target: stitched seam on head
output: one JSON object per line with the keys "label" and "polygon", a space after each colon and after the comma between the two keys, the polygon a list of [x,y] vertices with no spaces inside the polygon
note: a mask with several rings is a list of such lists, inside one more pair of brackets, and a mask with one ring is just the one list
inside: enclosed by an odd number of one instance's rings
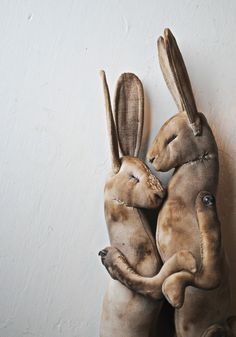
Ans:
{"label": "stitched seam on head", "polygon": [[214,153],[204,153],[204,154],[197,157],[196,159],[190,160],[182,164],[180,167],[185,165],[198,164],[199,162],[202,163],[205,161],[208,161],[213,159],[217,159],[218,157],[218,155]]}

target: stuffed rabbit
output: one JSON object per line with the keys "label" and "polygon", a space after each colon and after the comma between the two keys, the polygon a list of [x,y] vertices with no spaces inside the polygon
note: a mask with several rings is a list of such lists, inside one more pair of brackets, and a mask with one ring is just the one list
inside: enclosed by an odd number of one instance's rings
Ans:
{"label": "stuffed rabbit", "polygon": [[[128,262],[139,274],[148,278],[156,274],[160,270],[162,263],[157,251],[155,241],[152,235],[149,224],[141,208],[151,209],[159,207],[164,196],[165,192],[159,181],[142,161],[136,157],[139,151],[142,136],[144,104],[143,89],[141,82],[134,74],[126,73],[121,75],[117,85],[115,99],[115,112],[116,126],[114,121],[108,88],[104,72],[101,72],[105,98],[107,117],[108,134],[110,139],[112,166],[112,171],[105,184],[105,214],[110,240],[112,247],[108,247],[100,252],[103,262],[109,263],[109,253],[116,258],[114,266],[111,262],[108,269],[111,273],[115,270],[119,271],[119,267]],[[124,286],[119,282],[111,279],[106,292],[103,304],[100,332],[100,337],[144,337],[149,335],[153,320],[161,306],[161,302],[155,301],[135,293]],[[161,286],[166,277],[180,270],[196,271],[196,264],[190,252],[182,251],[174,255],[163,267],[155,279],[156,288],[152,287],[153,291],[152,296],[156,299],[162,299]],[[119,158],[119,146],[123,157]],[[122,258],[122,252],[127,258]]]}
{"label": "stuffed rabbit", "polygon": [[[189,79],[182,56],[175,40],[170,30],[166,29],[163,36],[158,39],[159,60],[166,83],[177,105],[179,112],[162,126],[148,154],[148,158],[157,171],[167,171],[175,167],[175,172],[169,183],[166,200],[158,215],[156,241],[159,253],[164,263],[180,250],[184,249],[192,252],[197,262],[197,270],[195,274],[185,271],[181,271],[173,274],[164,281],[162,289],[170,303],[177,308],[175,315],[176,337],[208,337],[233,336],[232,328],[235,323],[235,318],[228,318],[230,299],[227,265],[221,240],[220,223],[217,214],[214,196],[217,188],[219,167],[217,146],[211,130],[204,115],[197,110]],[[150,290],[146,278],[142,281],[135,271],[135,276],[131,275],[134,271],[127,272],[124,265],[116,278],[140,293],[150,295]],[[114,263],[115,258],[110,253],[109,258]]]}
{"label": "stuffed rabbit", "polygon": [[[230,300],[228,274],[224,251],[221,240],[220,225],[216,209],[214,196],[217,188],[219,167],[217,146],[211,130],[204,115],[198,112],[196,106],[185,64],[174,37],[167,28],[164,33],[164,38],[160,37],[158,41],[159,58],[162,71],[168,87],[177,105],[179,113],[164,124],[156,138],[148,154],[149,159],[157,170],[166,171],[175,167],[175,172],[168,186],[168,197],[158,217],[157,241],[158,249],[163,261],[167,260],[180,249],[189,249],[197,260],[198,270],[195,275],[188,272],[179,272],[169,277],[163,285],[163,292],[168,292],[169,299],[176,307],[180,307],[184,301],[182,308],[176,311],[176,326],[177,336],[191,337],[229,336],[231,332],[227,323]],[[192,285],[186,289],[185,300],[182,291],[186,285]],[[179,298],[175,296],[177,288],[181,289]],[[208,230],[203,232],[201,222]]]}

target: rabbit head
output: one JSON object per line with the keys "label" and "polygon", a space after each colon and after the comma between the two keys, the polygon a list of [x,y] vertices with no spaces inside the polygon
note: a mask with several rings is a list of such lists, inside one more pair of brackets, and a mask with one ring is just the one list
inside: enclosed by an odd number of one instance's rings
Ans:
{"label": "rabbit head", "polygon": [[165,123],[161,128],[154,141],[152,146],[148,152],[147,158],[154,166],[156,170],[163,171],[168,171],[169,169],[178,167],[188,162],[209,156],[217,156],[217,147],[211,130],[204,115],[198,112],[192,90],[189,78],[181,53],[174,37],[169,29],[165,29],[164,36],[158,39],[158,50],[159,60],[162,72],[167,85],[176,103],[179,112]]}
{"label": "rabbit head", "polygon": [[[117,202],[130,207],[145,208],[155,208],[159,206],[164,195],[164,190],[158,179],[154,176],[144,162],[137,157],[140,149],[143,125],[144,107],[144,97],[142,83],[133,73],[125,73],[120,76],[117,84],[114,105],[114,109],[115,121],[114,121],[109,91],[104,70],[100,75],[102,77],[106,108],[108,133],[110,141],[111,156],[112,162],[112,171],[106,182],[105,189],[105,198],[111,199]],[[119,155],[119,149],[122,156]]]}

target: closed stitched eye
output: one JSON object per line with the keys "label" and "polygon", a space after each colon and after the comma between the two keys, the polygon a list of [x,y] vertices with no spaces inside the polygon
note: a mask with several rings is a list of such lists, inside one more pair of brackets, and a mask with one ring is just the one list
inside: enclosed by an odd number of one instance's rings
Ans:
{"label": "closed stitched eye", "polygon": [[173,140],[177,138],[177,135],[173,134],[169,139],[167,139],[166,143],[167,145],[173,141]]}
{"label": "closed stitched eye", "polygon": [[139,178],[138,178],[132,174],[130,176],[131,180],[132,179],[137,183],[140,181]]}

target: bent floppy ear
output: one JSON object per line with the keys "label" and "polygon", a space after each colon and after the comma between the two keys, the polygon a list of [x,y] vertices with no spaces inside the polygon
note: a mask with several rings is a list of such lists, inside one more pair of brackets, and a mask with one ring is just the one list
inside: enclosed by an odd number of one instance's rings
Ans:
{"label": "bent floppy ear", "polygon": [[136,75],[132,73],[123,73],[119,78],[117,83],[114,106],[115,120],[116,122],[117,132],[120,148],[122,155],[138,156],[141,144],[143,126],[144,118],[144,96],[142,83]]}
{"label": "bent floppy ear", "polygon": [[119,150],[118,146],[117,135],[114,121],[113,116],[110,98],[109,90],[106,78],[105,72],[101,70],[100,75],[102,80],[104,93],[105,101],[107,124],[108,133],[110,144],[112,163],[112,168],[114,173],[116,173],[120,170],[121,162],[119,156]]}
{"label": "bent floppy ear", "polygon": [[162,72],[167,85],[177,105],[179,111],[185,110],[187,114],[191,127],[195,135],[200,135],[201,129],[199,118],[197,115],[197,109],[190,81],[184,61],[175,39],[173,35],[169,29],[165,29],[164,34],[164,39],[162,36],[158,40],[158,48],[159,60]]}

